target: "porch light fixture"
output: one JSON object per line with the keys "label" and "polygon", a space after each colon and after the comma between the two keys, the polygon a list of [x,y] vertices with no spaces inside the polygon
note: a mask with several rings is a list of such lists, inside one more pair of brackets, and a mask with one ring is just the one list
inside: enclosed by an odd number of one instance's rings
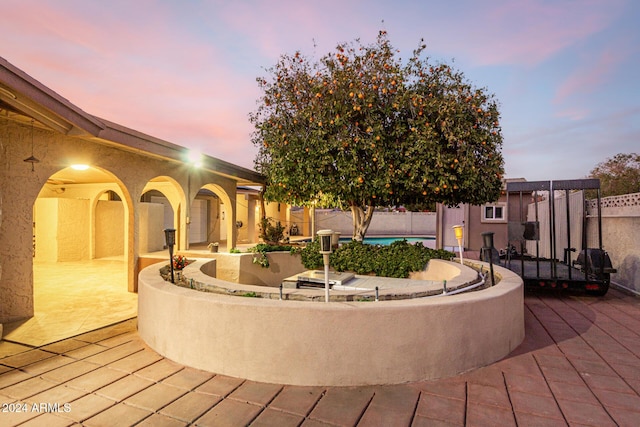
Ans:
{"label": "porch light fixture", "polygon": [[200,152],[191,150],[187,153],[187,159],[190,164],[196,168],[199,168],[203,166],[202,159],[203,155]]}
{"label": "porch light fixture", "polygon": [[463,252],[462,248],[463,232],[463,226],[461,225],[456,225],[452,227],[454,231],[456,240],[457,240],[458,244],[460,259],[460,264],[463,264]]}
{"label": "porch light fixture", "polygon": [[34,121],[32,118],[31,123],[31,156],[25,159],[24,158],[24,162],[31,163],[32,173],[34,170],[34,164],[40,162],[40,160],[35,157],[34,154]]}
{"label": "porch light fixture", "polygon": [[333,237],[335,233],[331,230],[319,230],[317,234],[320,241],[320,252],[323,256],[324,267],[325,289],[325,302],[329,302],[329,265],[330,255],[332,252],[332,243]]}
{"label": "porch light fixture", "polygon": [[169,228],[164,230],[165,236],[165,240],[169,250],[170,262],[171,282],[175,284],[174,276],[173,253],[173,247],[175,244],[175,240],[176,230]]}

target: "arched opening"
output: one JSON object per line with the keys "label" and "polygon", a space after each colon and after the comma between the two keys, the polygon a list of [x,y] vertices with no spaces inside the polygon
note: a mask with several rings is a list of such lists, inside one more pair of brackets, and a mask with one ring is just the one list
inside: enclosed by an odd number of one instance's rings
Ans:
{"label": "arched opening", "polygon": [[[128,275],[131,254],[128,248],[131,231],[131,203],[123,184],[112,174],[96,167],[68,167],[51,175],[41,190],[33,206],[34,282],[34,320],[42,330],[46,330],[47,340],[61,339],[137,316],[137,294],[129,292]],[[28,334],[30,328],[22,328]]]}
{"label": "arched opening", "polygon": [[191,220],[189,226],[189,239],[193,249],[205,247],[210,243],[218,243],[222,251],[223,246],[228,251],[233,248],[234,242],[237,235],[237,225],[235,219],[235,211],[231,199],[222,187],[214,184],[207,184],[201,187],[191,205]]}
{"label": "arched opening", "polygon": [[139,228],[138,253],[142,255],[163,251],[166,247],[163,229],[172,228],[177,229],[177,242],[181,241],[180,217],[184,200],[184,195],[178,183],[170,177],[160,176],[149,181],[144,187],[138,207]]}
{"label": "arched opening", "polygon": [[200,247],[207,246],[211,243],[218,243],[222,240],[226,241],[226,228],[221,227],[221,219],[227,218],[224,209],[224,205],[217,193],[206,188],[201,188],[196,195],[190,206],[189,237],[189,242],[190,248],[194,249]]}

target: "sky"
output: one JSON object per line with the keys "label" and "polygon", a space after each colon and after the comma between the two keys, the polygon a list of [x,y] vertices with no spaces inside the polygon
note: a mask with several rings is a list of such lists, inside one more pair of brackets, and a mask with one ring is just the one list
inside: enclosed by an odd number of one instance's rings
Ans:
{"label": "sky", "polygon": [[252,127],[247,116],[257,109],[260,91],[255,78],[268,76],[267,70],[276,64],[280,55],[299,51],[316,60],[335,49],[336,44],[360,39],[365,45],[374,43],[379,30],[385,30],[401,58],[408,58],[423,38],[427,46],[426,54],[435,62],[445,61],[464,73],[473,85],[494,94],[500,109],[506,177],[539,180],[586,178],[595,166],[618,153],[640,153],[640,0],[329,0],[228,0],[0,0],[0,56],[88,113],[253,170],[257,149],[251,142]]}

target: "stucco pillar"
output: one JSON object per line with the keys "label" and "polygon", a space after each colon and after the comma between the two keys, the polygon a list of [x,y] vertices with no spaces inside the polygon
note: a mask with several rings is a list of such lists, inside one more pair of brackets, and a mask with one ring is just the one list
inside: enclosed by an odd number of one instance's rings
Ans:
{"label": "stucco pillar", "polygon": [[40,177],[47,175],[40,170],[31,171],[28,165],[23,164],[21,159],[14,159],[13,169],[19,170],[9,179],[5,179],[4,173],[0,185],[2,196],[2,221],[0,225],[0,292],[0,323],[7,323],[32,317],[34,313],[33,278],[33,207],[37,194],[43,183]]}
{"label": "stucco pillar", "polygon": [[235,192],[233,195],[230,195],[231,202],[228,210],[227,211],[226,221],[227,233],[227,251],[230,251],[231,249],[236,247],[237,241],[237,237],[238,231],[236,226],[237,216],[236,202],[237,198]]}
{"label": "stucco pillar", "polygon": [[290,230],[291,224],[291,205],[287,204],[285,210],[285,228]]}
{"label": "stucco pillar", "polygon": [[124,198],[122,203],[125,203],[125,247],[124,259],[127,270],[127,287],[129,292],[138,292],[137,274],[139,273],[138,268],[139,251],[140,217],[140,208],[139,210],[140,201],[139,197],[132,200],[131,206],[128,206]]}
{"label": "stucco pillar", "polygon": [[443,215],[443,205],[438,203],[436,206],[436,236],[435,249],[443,249],[443,229],[442,225]]}
{"label": "stucco pillar", "polygon": [[248,239],[250,243],[257,242],[256,225],[256,199],[252,197],[249,197],[247,203],[248,201],[247,223],[248,231],[247,230],[248,235]]}
{"label": "stucco pillar", "polygon": [[302,235],[307,236],[311,236],[312,234],[312,221],[311,219],[312,217],[310,213],[311,209],[307,207],[303,207],[303,223],[301,227],[301,231]]}

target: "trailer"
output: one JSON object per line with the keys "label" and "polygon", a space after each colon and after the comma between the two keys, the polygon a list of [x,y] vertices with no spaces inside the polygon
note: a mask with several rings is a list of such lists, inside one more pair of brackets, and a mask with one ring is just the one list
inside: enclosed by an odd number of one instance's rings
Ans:
{"label": "trailer", "polygon": [[[602,248],[602,233],[600,183],[598,179],[522,182],[508,182],[506,187],[507,207],[510,198],[517,197],[519,201],[519,218],[508,221],[508,247],[501,255],[507,268],[521,276],[526,287],[531,288],[562,289],[578,289],[592,295],[603,296],[607,293],[610,283],[610,275],[616,272],[607,253]],[[594,200],[587,200],[586,192],[596,196]]]}

